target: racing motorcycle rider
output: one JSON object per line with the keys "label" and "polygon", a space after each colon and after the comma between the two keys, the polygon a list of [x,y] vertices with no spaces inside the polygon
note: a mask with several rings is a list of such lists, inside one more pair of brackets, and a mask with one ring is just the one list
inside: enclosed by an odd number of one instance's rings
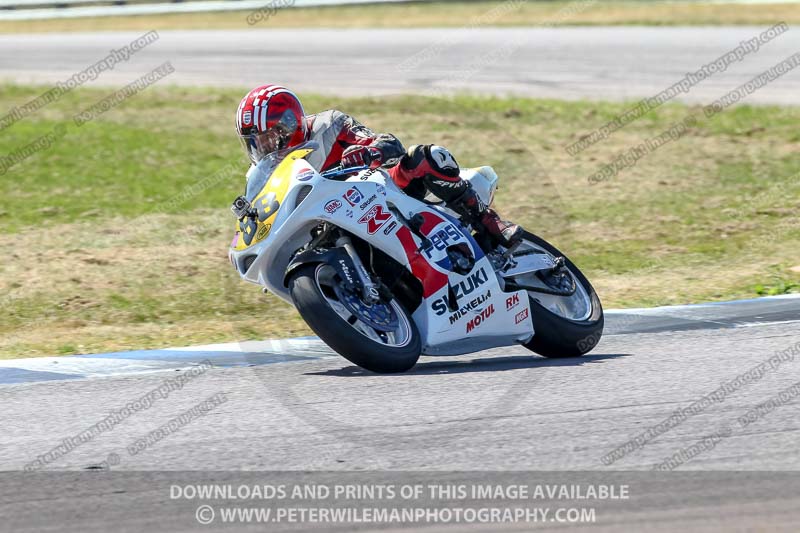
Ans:
{"label": "racing motorcycle rider", "polygon": [[371,168],[385,167],[392,179],[406,194],[421,200],[429,190],[472,224],[480,223],[495,243],[509,247],[521,239],[522,229],[517,225],[501,220],[495,211],[484,205],[469,183],[459,177],[459,166],[448,150],[437,145],[415,145],[405,150],[401,142],[392,134],[376,134],[350,116],[337,110],[330,110],[307,116],[298,98],[286,88],[275,85],[263,85],[253,89],[241,100],[236,115],[236,129],[246,153],[253,165],[272,152],[313,140],[319,143],[321,149],[310,153],[306,160],[321,172],[340,165],[344,167],[367,166]]}

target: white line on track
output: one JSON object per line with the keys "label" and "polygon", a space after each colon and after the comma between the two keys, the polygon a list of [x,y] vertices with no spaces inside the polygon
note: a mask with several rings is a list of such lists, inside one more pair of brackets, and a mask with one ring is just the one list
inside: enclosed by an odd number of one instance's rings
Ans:
{"label": "white line on track", "polygon": [[[215,366],[228,367],[274,364],[338,356],[316,337],[251,341],[149,350],[55,357],[25,358],[0,361],[0,386],[43,381],[81,379],[184,370],[209,359]],[[616,309],[606,310],[607,319],[606,336],[615,336],[636,333],[650,333],[699,327],[722,328],[754,327],[769,324],[792,324],[800,322],[800,309],[793,302],[800,299],[800,293],[747,300],[633,309]],[[764,314],[773,314],[776,320],[764,320]]]}

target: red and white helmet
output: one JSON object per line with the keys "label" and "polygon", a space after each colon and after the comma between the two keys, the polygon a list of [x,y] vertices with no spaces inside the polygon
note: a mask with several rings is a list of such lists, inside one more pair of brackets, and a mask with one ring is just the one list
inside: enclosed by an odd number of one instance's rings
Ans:
{"label": "red and white helmet", "polygon": [[298,98],[286,88],[276,85],[263,85],[253,89],[241,100],[236,115],[236,128],[246,154],[252,163],[256,163],[269,154],[282,149],[298,145],[306,140],[307,129],[303,108]]}

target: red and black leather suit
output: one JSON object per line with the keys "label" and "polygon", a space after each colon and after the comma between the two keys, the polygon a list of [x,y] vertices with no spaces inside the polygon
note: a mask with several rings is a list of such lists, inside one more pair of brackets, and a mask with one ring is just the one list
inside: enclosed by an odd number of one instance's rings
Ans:
{"label": "red and black leather suit", "polygon": [[321,171],[341,165],[352,166],[363,164],[386,167],[392,179],[406,194],[421,199],[429,191],[471,222],[480,222],[490,235],[500,244],[508,246],[518,239],[521,230],[517,225],[502,221],[495,212],[483,204],[468,182],[460,178],[460,169],[455,159],[446,148],[435,145],[415,145],[406,150],[402,144],[394,135],[386,133],[376,134],[352,117],[336,110],[330,110],[306,116],[308,139],[319,143],[321,149],[311,153],[308,157],[309,162]]}

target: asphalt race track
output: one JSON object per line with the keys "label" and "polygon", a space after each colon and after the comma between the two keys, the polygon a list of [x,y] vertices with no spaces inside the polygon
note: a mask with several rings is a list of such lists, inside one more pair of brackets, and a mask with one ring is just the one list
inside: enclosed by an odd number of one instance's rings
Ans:
{"label": "asphalt race track", "polygon": [[[217,360],[212,349],[198,349],[192,360],[179,351],[173,361],[163,354],[130,356],[126,365],[138,358],[144,366],[102,378],[60,374],[20,377],[18,367],[32,360],[5,361],[0,369],[0,470],[20,470],[69,436],[75,435],[206,358],[219,365],[187,381],[184,386],[53,461],[35,467],[44,471],[73,471],[67,474],[7,473],[0,476],[0,516],[17,516],[17,531],[32,530],[51,520],[83,519],[87,531],[103,531],[109,524],[91,516],[101,501],[113,508],[120,527],[138,530],[150,519],[189,530],[194,523],[190,512],[177,512],[166,497],[167,485],[176,479],[195,480],[205,470],[204,480],[231,481],[242,470],[381,471],[385,472],[423,471],[439,480],[491,477],[491,471],[579,471],[613,475],[611,471],[646,470],[710,435],[725,434],[724,438],[658,481],[645,477],[638,486],[649,505],[615,510],[613,524],[632,526],[645,524],[667,531],[682,527],[756,527],[769,517],[770,530],[796,530],[800,520],[800,463],[797,391],[800,332],[800,298],[786,298],[609,313],[607,333],[591,355],[575,359],[545,360],[516,347],[451,358],[423,358],[413,371],[403,375],[372,375],[319,347],[289,353],[281,360],[258,355],[255,344],[242,346],[238,359],[226,351]],[[721,389],[728,382],[727,392],[678,424],[620,458],[606,461],[610,452],[689,405]],[[220,393],[228,400],[134,456],[128,449],[134,442],[181,413]],[[779,405],[748,420],[747,412],[789,390]],[[701,490],[689,490],[689,472],[715,481]],[[53,500],[47,511],[26,515],[41,500]],[[83,472],[101,465],[109,460],[112,472]],[[77,358],[59,358],[67,369]],[[735,486],[748,492],[724,495]],[[164,367],[146,367],[155,360]]]}
{"label": "asphalt race track", "polygon": [[[176,71],[160,83],[194,86],[219,86],[252,87],[266,82],[281,83],[298,91],[340,95],[377,95],[399,93],[443,94],[457,92],[522,95],[552,98],[614,100],[655,96],[684,77],[764,31],[767,27],[583,27],[579,28],[494,28],[369,30],[257,29],[246,31],[162,31],[157,41],[89,84],[126,85],[168,60]],[[54,83],[65,80],[103,58],[112,49],[119,49],[145,32],[66,33],[0,35],[0,78],[20,82]],[[694,86],[677,99],[707,104],[800,50],[800,33],[791,30],[766,43],[758,50]],[[792,71],[747,97],[749,103],[800,104],[800,72]]]}

